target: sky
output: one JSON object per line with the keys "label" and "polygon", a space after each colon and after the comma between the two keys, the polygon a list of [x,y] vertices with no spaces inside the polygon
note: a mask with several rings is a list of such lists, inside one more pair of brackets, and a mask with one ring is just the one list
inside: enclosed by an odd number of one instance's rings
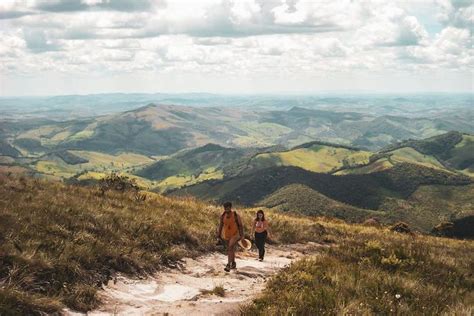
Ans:
{"label": "sky", "polygon": [[463,0],[209,0],[0,0],[0,96],[87,94],[113,92],[150,92],[275,93],[310,93],[343,91],[376,93],[431,92],[472,92],[474,88],[474,62],[473,49],[474,1]]}

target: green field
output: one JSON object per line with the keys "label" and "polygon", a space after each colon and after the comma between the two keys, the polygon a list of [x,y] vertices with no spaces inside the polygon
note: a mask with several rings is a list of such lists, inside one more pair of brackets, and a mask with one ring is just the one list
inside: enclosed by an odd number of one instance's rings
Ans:
{"label": "green field", "polygon": [[[102,153],[85,151],[77,151],[73,150],[69,152],[83,159],[85,159],[89,162],[76,164],[72,165],[65,162],[61,159],[57,157],[40,160],[31,166],[39,173],[61,178],[69,178],[74,176],[79,173],[83,173],[78,179],[96,179],[101,178],[112,171],[128,173],[128,169],[141,166],[154,161],[154,160],[146,156],[132,153],[122,153],[118,155],[111,155]],[[149,187],[148,181],[142,179],[144,183],[147,183],[147,187]]]}
{"label": "green field", "polygon": [[284,152],[266,153],[260,154],[254,157],[250,163],[253,168],[260,169],[273,166],[295,166],[310,171],[327,173],[343,167],[353,166],[368,163],[371,153],[364,151],[356,151],[343,148],[338,148],[320,145],[316,145],[309,148],[304,148],[296,149]]}
{"label": "green field", "polygon": [[247,147],[261,147],[270,146],[275,144],[277,139],[287,134],[291,133],[292,129],[278,124],[272,123],[244,122],[239,123],[234,125],[241,130],[247,134],[245,135],[240,135],[236,137],[233,141],[234,145],[238,146]]}
{"label": "green field", "polygon": [[390,158],[394,163],[401,162],[405,162],[422,165],[423,166],[439,169],[446,169],[435,157],[429,155],[425,155],[421,153],[410,147],[404,147],[390,152],[392,154]]}
{"label": "green field", "polygon": [[162,192],[167,190],[193,185],[204,181],[209,180],[223,179],[224,175],[222,170],[217,170],[214,168],[208,168],[198,175],[197,177],[193,175],[189,176],[183,175],[172,176],[165,179],[159,182],[156,186]]}

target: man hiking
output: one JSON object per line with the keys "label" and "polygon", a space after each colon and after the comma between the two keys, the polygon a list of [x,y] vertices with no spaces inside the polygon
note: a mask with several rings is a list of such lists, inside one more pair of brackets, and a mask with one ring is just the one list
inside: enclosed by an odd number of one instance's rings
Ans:
{"label": "man hiking", "polygon": [[244,238],[243,227],[242,222],[240,216],[236,212],[232,210],[232,202],[225,202],[223,205],[224,211],[220,218],[220,222],[218,230],[218,238],[221,238],[226,241],[227,245],[228,258],[228,262],[224,270],[228,272],[232,269],[236,269],[235,254],[235,249],[238,242]]}

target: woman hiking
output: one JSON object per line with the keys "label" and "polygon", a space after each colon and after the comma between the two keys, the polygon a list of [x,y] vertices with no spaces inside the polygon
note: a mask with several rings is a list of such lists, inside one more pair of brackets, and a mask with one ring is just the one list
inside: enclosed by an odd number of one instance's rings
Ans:
{"label": "woman hiking", "polygon": [[264,260],[265,250],[265,244],[268,234],[268,223],[265,218],[265,214],[264,214],[263,210],[259,210],[256,214],[256,217],[254,221],[253,229],[255,233],[255,243],[258,249],[259,253],[259,261],[263,261]]}
{"label": "woman hiking", "polygon": [[236,212],[232,210],[232,202],[225,202],[223,205],[224,211],[220,218],[220,222],[218,230],[218,238],[221,238],[227,242],[228,262],[224,270],[228,272],[232,269],[236,269],[235,254],[235,249],[237,244],[240,240],[244,239],[244,235],[242,222],[240,216]]}

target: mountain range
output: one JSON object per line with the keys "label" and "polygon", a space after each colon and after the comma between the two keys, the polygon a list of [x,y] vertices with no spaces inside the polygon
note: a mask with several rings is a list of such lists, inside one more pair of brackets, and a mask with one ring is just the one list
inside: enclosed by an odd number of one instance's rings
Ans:
{"label": "mountain range", "polygon": [[12,173],[28,173],[75,183],[93,183],[113,171],[128,176],[143,188],[171,195],[190,195],[214,201],[231,200],[246,206],[257,206],[312,215],[333,216],[352,221],[360,221],[374,217],[386,222],[406,220],[425,232],[443,221],[460,220],[473,214],[474,207],[470,201],[474,200],[472,180],[474,175],[474,140],[473,111],[462,105],[450,107],[419,107],[402,115],[404,106],[389,105],[390,110],[365,110],[359,103],[350,109],[339,104],[339,109],[331,110],[320,105],[286,107],[280,103],[264,106],[263,97],[259,107],[203,106],[152,104],[121,112],[59,120],[41,117],[5,118],[0,121],[0,169]]}

